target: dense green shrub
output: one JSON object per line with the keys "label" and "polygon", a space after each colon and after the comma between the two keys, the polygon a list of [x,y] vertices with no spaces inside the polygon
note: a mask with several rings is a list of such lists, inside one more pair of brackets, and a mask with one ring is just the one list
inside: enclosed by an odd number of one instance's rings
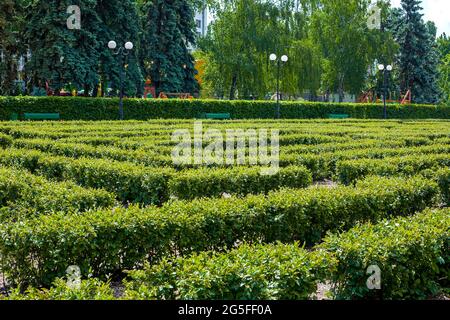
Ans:
{"label": "dense green shrub", "polygon": [[18,283],[49,284],[57,277],[62,276],[68,265],[79,265],[84,275],[92,269],[95,275],[104,275],[118,270],[134,268],[145,259],[156,261],[165,256],[182,255],[207,250],[219,250],[225,247],[232,248],[239,241],[257,242],[292,241],[298,240],[311,244],[317,243],[327,231],[348,229],[358,222],[379,220],[386,217],[411,214],[435,203],[439,190],[436,183],[419,177],[407,179],[397,178],[388,179],[375,177],[363,182],[355,188],[342,186],[331,189],[322,187],[306,189],[288,189],[270,193],[266,196],[248,196],[244,198],[216,199],[206,199],[191,201],[175,201],[160,207],[139,208],[133,206],[127,209],[119,208],[81,214],[55,214],[27,220],[23,222],[0,225],[0,253],[4,262],[3,269],[8,275],[10,280]]}
{"label": "dense green shrub", "polygon": [[[154,100],[138,99],[124,99],[125,118],[141,120],[164,118],[192,119],[204,112],[215,113],[231,113],[232,119],[267,119],[274,118],[276,102],[270,101],[243,101],[195,100],[158,99]],[[11,113],[38,112],[58,112],[63,120],[114,120],[118,118],[118,99],[71,97],[0,97],[0,119],[8,120]],[[281,102],[281,118],[327,118],[329,114],[348,114],[353,118],[370,118],[379,119],[383,118],[383,105],[377,104],[330,103],[295,102]],[[411,119],[450,119],[450,108],[446,106],[418,105],[389,105],[388,110],[388,118]]]}
{"label": "dense green shrub", "polygon": [[0,151],[0,163],[7,165],[19,167],[44,176],[50,179],[64,180],[72,180],[83,186],[88,187],[101,189],[102,188],[115,194],[119,200],[145,204],[159,204],[167,200],[168,195],[167,188],[167,182],[169,178],[175,171],[168,168],[153,168],[141,166],[131,163],[114,161],[103,159],[74,159],[58,156],[50,156],[42,152],[23,149],[9,149],[5,151]]}
{"label": "dense green shrub", "polygon": [[181,171],[170,180],[168,188],[171,195],[181,199],[192,199],[200,197],[215,197],[220,196],[224,193],[242,195],[264,193],[283,187],[296,188],[303,188],[312,184],[312,178],[311,174],[305,167],[297,166],[289,166],[291,167],[281,168],[275,174],[267,175],[262,174],[263,167],[236,167],[220,169],[197,169]]}
{"label": "dense green shrub", "polygon": [[[447,279],[450,274],[450,255],[449,250],[450,240],[449,236],[450,226],[450,208],[438,211],[432,211],[428,210],[411,218],[401,218],[374,224],[360,225],[343,234],[329,235],[318,248],[327,250],[336,255],[338,266],[334,273],[332,280],[336,285],[336,298],[343,299],[377,298],[388,299],[421,299],[426,298],[437,293],[440,287],[439,283],[440,279]],[[369,276],[366,271],[371,264],[379,267],[381,271],[381,290],[369,290],[366,283]]]}
{"label": "dense green shrub", "polygon": [[8,135],[0,133],[0,148],[6,148],[12,145],[13,141],[12,137]]}
{"label": "dense green shrub", "polygon": [[[290,159],[290,162],[299,165],[304,165],[312,172],[315,179],[331,178],[336,172],[336,166],[339,163],[339,174],[345,177],[347,167],[345,167],[346,161],[344,164],[338,162],[347,160],[368,159],[386,159],[387,163],[392,162],[391,158],[396,158],[403,156],[441,155],[450,153],[450,146],[443,144],[435,144],[423,146],[398,148],[373,148],[328,152],[317,154],[299,154],[295,160]],[[377,174],[377,171],[371,172],[369,167],[364,167],[367,171],[367,173],[363,175],[372,174]],[[350,182],[343,178],[341,182],[348,183]],[[289,157],[282,157],[281,162],[286,159]]]}
{"label": "dense green shrub", "polygon": [[50,213],[54,211],[74,212],[75,211],[85,211],[98,208],[111,207],[115,204],[115,196],[103,190],[89,189],[85,189],[70,182],[51,182],[42,177],[35,176],[23,170],[18,170],[0,167],[0,207],[4,207],[0,212],[0,220],[11,219],[16,219],[20,217],[27,217],[38,214]]}
{"label": "dense green shrub", "polygon": [[446,168],[439,170],[437,173],[437,177],[438,183],[440,187],[443,200],[445,205],[447,206],[449,205],[450,197],[450,168]]}
{"label": "dense green shrub", "polygon": [[5,151],[0,151],[0,163],[27,169],[51,179],[64,180],[72,180],[85,187],[102,188],[114,193],[119,200],[142,204],[161,204],[166,201],[172,196],[184,199],[189,199],[197,197],[219,196],[224,193],[236,194],[263,193],[282,187],[306,187],[312,183],[311,175],[308,170],[303,167],[293,167],[283,168],[274,175],[261,175],[261,167],[240,167],[225,169],[194,169],[178,172],[171,168],[155,167],[146,167],[127,162],[122,162],[103,159],[91,159],[83,158],[75,159],[58,156],[53,156],[37,151],[31,151],[24,149],[9,149]]}
{"label": "dense green shrub", "polygon": [[398,157],[394,157],[382,159],[367,159],[347,160],[339,161],[336,165],[336,175],[341,183],[348,184],[354,183],[356,180],[361,179],[368,175],[390,176],[395,175],[413,175],[427,169],[438,169],[444,167],[450,167],[450,157],[446,154],[438,154],[436,155],[418,155]]}
{"label": "dense green shrub", "polygon": [[326,279],[326,274],[332,271],[337,262],[327,252],[318,250],[311,253],[295,244],[287,245],[258,245],[254,246],[244,245],[235,250],[220,254],[214,253],[202,253],[186,258],[180,258],[173,260],[166,260],[155,266],[147,266],[143,271],[130,271],[130,280],[126,284],[125,299],[147,299],[218,300],[269,300],[287,299],[296,300],[309,299],[316,293],[318,280]]}
{"label": "dense green shrub", "polygon": [[6,297],[0,296],[0,300],[76,300],[114,300],[115,298],[113,289],[110,287],[109,283],[105,283],[97,279],[82,280],[79,287],[71,286],[63,279],[57,279],[55,281],[50,289],[39,289],[30,287],[24,292],[19,288],[15,289]]}

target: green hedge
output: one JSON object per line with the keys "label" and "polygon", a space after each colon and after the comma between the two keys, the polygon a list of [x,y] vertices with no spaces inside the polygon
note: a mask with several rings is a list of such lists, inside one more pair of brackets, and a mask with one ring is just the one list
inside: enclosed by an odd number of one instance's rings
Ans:
{"label": "green hedge", "polygon": [[41,177],[32,175],[26,171],[0,167],[0,207],[4,207],[0,212],[0,219],[4,224],[6,219],[15,220],[18,218],[59,211],[71,212],[82,211],[99,208],[111,207],[115,205],[115,200],[113,195],[103,190],[89,189],[85,189],[70,182],[51,182]]}
{"label": "green hedge", "polygon": [[94,278],[90,278],[86,280],[82,280],[79,287],[73,286],[69,286],[67,280],[63,279],[57,279],[55,281],[50,289],[39,289],[30,287],[24,292],[21,288],[17,288],[11,291],[8,296],[4,296],[0,295],[0,300],[7,300],[11,301],[18,300],[24,300],[28,301],[39,300],[46,300],[53,301],[64,300],[62,301],[73,300],[77,301],[84,300],[92,301],[95,300],[114,300],[115,298],[114,290],[111,288],[110,283],[106,283]]}
{"label": "green hedge", "polygon": [[[450,276],[450,253],[449,249],[450,241],[450,209],[434,211],[428,210],[411,218],[401,218],[382,222],[374,225],[370,224],[358,226],[345,233],[327,237],[319,248],[327,250],[334,254],[338,261],[338,266],[331,281],[336,284],[336,298],[343,299],[377,298],[388,299],[423,299],[437,293],[441,287],[438,281],[443,281]],[[367,268],[372,265],[379,266],[381,273],[381,290],[369,290],[366,284],[368,277]]]}
{"label": "green hedge", "polygon": [[300,188],[309,186],[312,182],[312,176],[306,168],[299,166],[294,166],[282,168],[274,175],[265,175],[261,174],[262,167],[234,167],[227,169],[215,169],[203,168],[186,170],[178,172],[171,168],[157,168],[140,166],[132,163],[115,161],[104,159],[89,159],[83,158],[75,159],[58,156],[52,156],[39,151],[20,149],[0,150],[0,164],[23,168],[51,179],[62,180],[72,180],[82,186],[106,190],[114,193],[119,201],[143,204],[161,204],[173,197],[184,199],[190,199],[200,197],[220,196],[225,193],[245,195],[263,193],[283,187]]}
{"label": "green hedge", "polygon": [[[130,272],[130,278],[126,283],[125,299],[180,299],[185,300],[200,299],[309,299],[314,297],[318,282],[333,282],[334,299],[366,299],[371,298],[394,299],[423,299],[438,293],[442,286],[441,281],[448,278],[450,270],[449,238],[450,222],[450,209],[435,211],[428,210],[413,217],[401,218],[383,221],[374,225],[370,224],[357,226],[344,233],[328,236],[321,245],[315,247],[313,251],[306,251],[296,245],[263,245],[251,246],[245,245],[225,253],[203,253],[186,258],[166,260],[155,266],[148,266],[141,270]],[[367,270],[370,265],[377,265],[381,271],[381,290],[369,290],[367,283],[369,276]]]}
{"label": "green hedge", "polygon": [[52,156],[38,151],[21,149],[9,149],[5,150],[0,150],[0,163],[5,165],[19,167],[49,178],[63,181],[68,180],[72,180],[82,186],[107,190],[114,193],[119,200],[123,202],[132,202],[146,204],[159,204],[169,199],[168,198],[167,182],[169,178],[175,171],[168,168],[154,168],[139,166],[132,163],[122,162],[100,159],[84,159],[86,158],[75,159],[58,156]]}
{"label": "green hedge", "polygon": [[[340,181],[344,183],[348,183],[354,180],[358,175],[378,174],[383,169],[379,168],[371,168],[371,164],[379,162],[379,159],[385,159],[386,166],[385,171],[387,173],[387,164],[398,160],[402,156],[415,157],[413,156],[422,157],[429,154],[431,157],[443,155],[450,153],[450,145],[440,144],[429,145],[413,147],[381,148],[371,148],[331,152],[327,152],[316,154],[301,154],[297,155],[281,156],[280,163],[289,162],[298,165],[302,165],[308,168],[312,173],[315,180],[330,178],[337,173]],[[357,173],[355,173],[355,166],[358,166]],[[393,175],[396,170],[389,170]],[[372,158],[376,162],[369,162]],[[361,162],[355,161],[351,161],[360,159]],[[350,163],[345,161],[350,159]],[[399,167],[398,171],[402,170]]]}
{"label": "green hedge", "polygon": [[[376,224],[357,225],[345,233],[330,235],[322,243],[309,252],[295,244],[242,245],[225,253],[205,252],[184,258],[166,259],[155,265],[147,265],[141,270],[130,271],[125,283],[126,291],[117,298],[134,300],[143,299],[245,299],[249,300],[266,299],[309,299],[314,297],[318,283],[331,282],[335,299],[423,299],[434,295],[447,286],[450,273],[449,235],[450,225],[450,208],[442,210],[427,210],[414,216],[381,221]],[[107,300],[114,299],[113,291],[109,285],[96,279],[91,278],[82,281],[79,288],[70,288],[63,279],[57,279],[51,288],[41,290],[30,287],[23,295],[19,290],[15,290],[5,299],[16,300]],[[371,265],[379,266],[381,273],[381,290],[369,290],[366,283],[370,275],[366,272]]]}
{"label": "green hedge", "polygon": [[134,206],[127,209],[119,208],[81,214],[69,214],[65,213],[41,216],[18,223],[0,225],[0,254],[3,260],[3,270],[8,275],[8,279],[17,283],[49,284],[57,277],[62,276],[69,265],[79,265],[84,275],[91,271],[96,275],[104,275],[118,270],[134,268],[145,259],[156,261],[166,256],[181,255],[207,250],[218,250],[235,246],[237,241],[266,242],[282,241],[287,242],[298,240],[311,244],[318,243],[327,231],[347,229],[360,221],[376,221],[386,217],[411,214],[435,204],[439,189],[435,182],[418,177],[408,179],[375,177],[360,183],[356,188],[342,186],[331,189],[323,187],[296,190],[288,189],[270,193],[266,196],[249,196],[242,198],[196,200],[191,202],[175,201],[160,207],[139,208]]}
{"label": "green hedge", "polygon": [[[124,104],[125,118],[143,120],[161,118],[196,118],[201,112],[220,113],[230,113],[234,119],[274,118],[276,103],[271,101],[231,101],[209,100],[165,100],[125,99]],[[66,97],[0,97],[0,119],[8,121],[11,113],[36,112],[58,112],[63,120],[113,120],[118,118],[118,99],[100,98]],[[379,104],[325,103],[295,102],[281,102],[281,114],[283,118],[327,118],[329,114],[348,114],[354,118],[370,118],[379,119],[383,117],[383,106]],[[388,118],[415,119],[450,119],[450,108],[446,106],[416,105],[389,105],[388,110]]]}
{"label": "green hedge", "polygon": [[432,154],[428,155],[417,155],[379,159],[368,159],[346,160],[337,162],[336,167],[336,174],[339,181],[345,184],[350,184],[369,175],[391,176],[394,175],[413,175],[427,169],[433,169],[437,170],[443,167],[450,167],[450,157],[446,154],[439,154],[435,155]]}
{"label": "green hedge", "polygon": [[0,133],[0,148],[6,148],[12,145],[13,141],[12,137],[11,137],[8,135]]}
{"label": "green hedge", "polygon": [[237,249],[221,254],[206,252],[186,258],[179,258],[172,261],[166,260],[155,266],[147,266],[143,271],[130,271],[130,280],[126,282],[125,298],[136,300],[174,300],[178,299],[185,300],[300,300],[310,299],[316,293],[318,281],[325,278],[328,273],[332,272],[336,262],[333,256],[322,250],[311,252],[299,247],[297,243],[290,245],[258,245],[254,246],[242,245]]}
{"label": "green hedge", "polygon": [[269,175],[261,174],[262,167],[236,167],[220,169],[195,169],[182,171],[176,174],[173,178],[169,180],[168,187],[170,195],[180,199],[192,199],[202,197],[218,197],[225,193],[233,195],[242,195],[264,193],[283,187],[296,188],[304,188],[312,184],[312,176],[307,168],[300,166],[292,166],[281,168],[275,174]]}

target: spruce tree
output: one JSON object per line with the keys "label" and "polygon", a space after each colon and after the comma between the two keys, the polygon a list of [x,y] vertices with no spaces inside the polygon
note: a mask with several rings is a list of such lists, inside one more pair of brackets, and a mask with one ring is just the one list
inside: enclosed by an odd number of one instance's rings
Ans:
{"label": "spruce tree", "polygon": [[437,60],[435,41],[436,31],[431,24],[424,24],[422,11],[421,0],[402,0],[402,9],[393,26],[393,30],[397,41],[400,46],[400,52],[397,63],[399,70],[399,81],[401,93],[405,93],[410,89],[412,93],[412,100],[417,103],[434,103],[438,100],[437,81]]}
{"label": "spruce tree", "polygon": [[[32,69],[34,86],[44,87],[47,82],[57,95],[60,90],[69,85],[73,88],[80,89],[92,88],[98,81],[97,69],[99,55],[98,48],[97,33],[100,27],[101,23],[97,16],[95,5],[96,1],[90,0],[58,0],[54,1],[36,0],[29,6],[27,24],[25,31],[25,37],[31,51],[31,61],[28,67]],[[68,29],[67,20],[70,15],[66,9],[71,5],[78,5],[82,13],[82,20],[81,29]]]}
{"label": "spruce tree", "polygon": [[195,78],[195,74],[194,59],[189,48],[195,45],[196,36],[195,32],[194,15],[194,9],[191,2],[186,0],[150,0],[142,2],[141,8],[143,15],[142,60],[146,68],[146,72],[156,89],[157,95],[161,92],[185,92],[194,93],[198,91],[198,84]]}
{"label": "spruce tree", "polygon": [[127,96],[139,96],[143,94],[144,81],[139,59],[140,41],[139,35],[141,30],[136,1],[134,0],[98,0],[96,9],[102,22],[102,27],[98,33],[98,37],[100,44],[99,52],[100,56],[100,66],[99,71],[101,76],[103,88],[110,87],[118,94],[122,61],[120,56],[115,56],[113,52],[107,46],[108,42],[112,40],[116,41],[117,45],[123,47],[127,41],[131,41],[134,45],[133,49],[126,58],[127,65],[124,86],[124,91]]}
{"label": "spruce tree", "polygon": [[24,21],[23,17],[26,0],[1,0],[0,3],[0,95],[12,95],[20,93],[14,82],[17,78],[18,64],[20,57],[26,54],[26,46],[23,40],[21,30],[23,27]]}

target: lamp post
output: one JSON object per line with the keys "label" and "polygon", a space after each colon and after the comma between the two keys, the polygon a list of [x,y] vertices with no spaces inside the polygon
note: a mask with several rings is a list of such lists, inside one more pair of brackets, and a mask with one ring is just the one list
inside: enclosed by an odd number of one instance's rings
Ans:
{"label": "lamp post", "polygon": [[[124,46],[119,48],[116,52],[112,53],[115,55],[120,56],[121,60],[120,80],[119,107],[119,116],[120,120],[123,120],[124,118],[123,101],[124,81],[126,69],[125,70],[126,62],[126,58],[129,54],[129,53],[133,48],[134,46],[132,42],[126,42]],[[108,44],[108,48],[114,51],[117,47],[117,43],[114,41],[110,41]]]}
{"label": "lamp post", "polygon": [[384,119],[387,119],[387,106],[386,102],[387,90],[388,72],[389,74],[393,69],[392,65],[388,65],[386,66],[382,64],[378,65],[379,72],[383,72],[383,93],[384,113]]}
{"label": "lamp post", "polygon": [[277,85],[276,94],[277,108],[276,115],[279,120],[280,116],[280,104],[279,100],[280,96],[279,84],[280,80],[280,76],[281,62],[286,63],[288,60],[288,56],[286,55],[281,56],[281,57],[282,58],[278,59],[276,54],[272,53],[269,57],[271,61],[276,61],[277,65]]}

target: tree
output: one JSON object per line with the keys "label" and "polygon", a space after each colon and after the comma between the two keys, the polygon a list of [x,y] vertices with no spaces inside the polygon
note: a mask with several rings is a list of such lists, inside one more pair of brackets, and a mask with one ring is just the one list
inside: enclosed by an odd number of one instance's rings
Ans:
{"label": "tree", "polygon": [[[334,0],[322,0],[320,9],[315,12],[312,22],[312,31],[315,42],[321,49],[325,59],[323,63],[324,72],[323,79],[324,91],[338,91],[340,102],[344,97],[344,92],[359,94],[368,78],[368,69],[376,59],[387,57],[391,54],[386,48],[393,47],[392,40],[389,36],[377,30],[369,30],[367,25],[369,0],[350,0],[346,1]],[[386,6],[383,2],[379,4]]]}
{"label": "tree", "polygon": [[440,101],[445,104],[450,105],[450,39],[444,32],[439,38],[437,42],[438,44],[438,50],[440,55],[439,76],[439,85],[441,93],[441,97]]}
{"label": "tree", "polygon": [[102,23],[101,27],[97,34],[98,40],[100,45],[98,49],[99,55],[99,75],[102,82],[102,88],[111,87],[117,95],[119,89],[122,58],[118,56],[114,56],[113,52],[107,47],[108,42],[112,40],[116,41],[117,45],[123,47],[127,41],[131,41],[134,45],[133,49],[126,58],[126,78],[124,84],[124,91],[127,96],[139,96],[143,94],[144,81],[143,74],[143,69],[139,58],[142,51],[142,47],[140,39],[141,30],[140,19],[136,0],[98,0],[96,10]]}
{"label": "tree", "polygon": [[26,46],[23,40],[21,30],[23,28],[24,20],[24,9],[27,1],[19,0],[2,0],[0,3],[0,84],[0,94],[5,95],[10,95],[18,93],[15,83],[18,75],[18,65],[20,57],[26,53]]}
{"label": "tree", "polygon": [[147,1],[141,1],[141,7],[143,26],[142,35],[142,44],[141,59],[146,71],[156,89],[157,95],[161,92],[183,92],[194,93],[198,92],[198,84],[195,78],[195,62],[189,48],[195,45],[196,41],[195,25],[194,20],[194,10],[190,1],[186,0],[149,0]]}
{"label": "tree", "polygon": [[405,93],[410,89],[412,93],[412,100],[417,103],[435,103],[438,99],[437,71],[438,59],[435,42],[436,34],[436,27],[431,23],[425,24],[422,18],[420,0],[402,0],[402,10],[400,11],[393,28],[396,40],[400,47],[400,52],[397,59],[397,64],[399,67],[399,80],[401,92]]}
{"label": "tree", "polygon": [[[101,26],[101,22],[98,18],[96,11],[96,1],[90,0],[79,1],[71,0],[61,0],[53,1],[37,0],[32,2],[28,10],[27,23],[24,33],[31,52],[31,60],[28,66],[32,70],[34,86],[43,87],[46,83],[57,93],[67,85],[80,89],[93,86],[98,83],[97,68],[99,55],[98,51],[99,43],[96,38]],[[82,16],[82,29],[69,29],[67,25],[68,14],[66,9],[71,5],[77,5],[81,8]]]}
{"label": "tree", "polygon": [[[209,63],[206,69],[205,79],[214,86],[216,96],[233,98],[264,98],[270,92],[275,92],[275,67],[269,59],[270,53],[276,53],[278,57],[286,53],[290,57],[289,62],[282,68],[281,87],[282,91],[295,95],[301,94],[304,88],[315,92],[317,88],[317,80],[320,76],[320,67],[317,62],[320,51],[316,50],[308,37],[309,18],[312,12],[317,6],[317,0],[300,0],[296,1],[286,0],[278,1],[232,0],[218,3],[214,8],[216,13],[216,19],[211,25],[207,37],[199,42],[199,47],[209,56]],[[312,74],[305,74],[306,69]],[[308,78],[313,82],[306,83]]]}

